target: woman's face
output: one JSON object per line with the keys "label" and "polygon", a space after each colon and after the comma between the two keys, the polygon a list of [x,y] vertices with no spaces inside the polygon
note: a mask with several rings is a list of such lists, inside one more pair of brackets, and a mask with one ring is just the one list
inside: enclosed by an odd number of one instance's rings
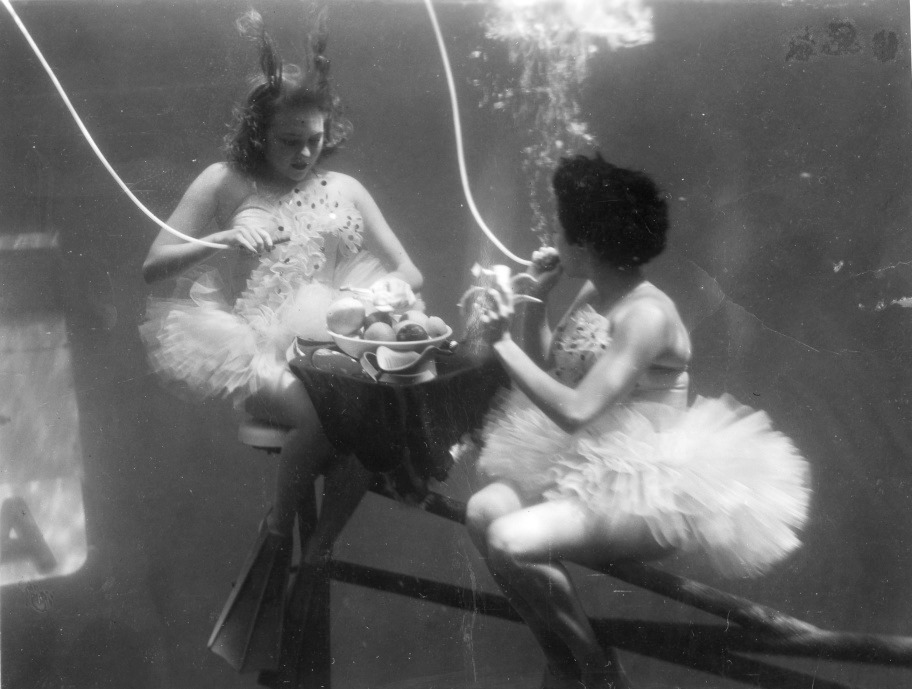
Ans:
{"label": "woman's face", "polygon": [[559,226],[559,229],[552,235],[555,247],[558,251],[561,258],[561,265],[566,275],[570,277],[585,277],[588,264],[588,252],[585,247],[578,245],[571,244],[567,241],[565,232],[563,228]]}
{"label": "woman's face", "polygon": [[324,114],[314,106],[284,108],[275,113],[269,124],[266,135],[264,158],[271,172],[279,178],[299,182],[307,176],[319,157],[324,145]]}

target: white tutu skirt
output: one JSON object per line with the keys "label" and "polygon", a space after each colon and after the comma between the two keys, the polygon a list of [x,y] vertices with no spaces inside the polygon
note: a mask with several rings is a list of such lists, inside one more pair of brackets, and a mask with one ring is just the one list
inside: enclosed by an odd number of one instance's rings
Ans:
{"label": "white tutu skirt", "polygon": [[147,307],[146,322],[139,327],[151,367],[159,376],[192,397],[227,397],[239,402],[262,388],[274,385],[287,370],[287,352],[296,337],[324,342],[332,340],[325,325],[328,306],[340,296],[352,296],[351,292],[340,292],[337,286],[368,287],[387,273],[374,256],[363,251],[337,267],[332,276],[315,275],[313,279],[291,281],[280,273],[271,273],[267,279],[249,282],[246,290],[232,306],[216,270],[200,271],[179,279],[174,298],[150,298]]}
{"label": "white tutu skirt", "polygon": [[607,518],[632,515],[642,517],[658,543],[683,551],[703,551],[721,575],[752,577],[784,558],[800,545],[797,533],[807,521],[810,497],[808,464],[787,437],[774,429],[767,414],[742,405],[728,395],[712,399],[699,397],[690,408],[682,409],[656,402],[636,401],[619,405],[582,430],[570,435],[561,429],[519,391],[506,391],[490,413],[483,432],[478,468],[486,482],[506,481],[518,489],[526,504],[568,498],[581,500],[589,510]]}

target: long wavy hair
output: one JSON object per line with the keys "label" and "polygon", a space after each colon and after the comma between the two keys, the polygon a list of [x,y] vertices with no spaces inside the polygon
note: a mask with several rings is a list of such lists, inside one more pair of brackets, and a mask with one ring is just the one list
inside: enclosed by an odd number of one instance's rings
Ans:
{"label": "long wavy hair", "polygon": [[350,135],[352,127],[343,114],[341,103],[329,80],[330,61],[325,55],[327,39],[325,12],[321,12],[317,17],[315,29],[309,36],[305,46],[302,65],[282,63],[272,38],[267,32],[261,15],[253,9],[237,19],[237,28],[242,36],[258,45],[260,56],[260,73],[253,78],[251,89],[243,103],[235,107],[233,129],[226,139],[226,156],[229,163],[241,172],[256,176],[264,170],[266,136],[268,128],[275,113],[289,107],[315,106],[324,116],[324,137],[323,158],[335,151]]}

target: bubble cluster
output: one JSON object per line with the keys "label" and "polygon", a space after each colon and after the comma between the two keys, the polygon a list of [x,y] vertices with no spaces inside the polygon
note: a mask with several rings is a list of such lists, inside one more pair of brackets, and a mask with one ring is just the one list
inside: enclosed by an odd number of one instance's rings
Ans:
{"label": "bubble cluster", "polygon": [[481,63],[490,62],[492,51],[506,49],[513,72],[506,76],[486,69],[473,82],[484,92],[480,103],[495,110],[510,112],[531,141],[523,150],[523,172],[529,189],[534,231],[544,238],[548,235],[553,197],[548,180],[560,157],[595,145],[596,141],[580,111],[579,96],[588,73],[592,55],[604,48],[615,49],[645,44],[653,40],[652,11],[639,0],[564,0],[560,2],[545,2],[541,0],[497,0],[485,18],[485,35],[492,43],[473,52],[471,56]]}

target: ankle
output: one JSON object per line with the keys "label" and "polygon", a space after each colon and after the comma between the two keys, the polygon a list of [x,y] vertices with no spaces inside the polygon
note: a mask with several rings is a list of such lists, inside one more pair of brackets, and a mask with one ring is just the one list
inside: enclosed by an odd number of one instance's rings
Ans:
{"label": "ankle", "polygon": [[273,534],[283,536],[290,536],[292,532],[294,520],[293,514],[290,518],[281,518],[277,515],[276,510],[272,509],[266,516],[264,520],[264,525],[266,530]]}

